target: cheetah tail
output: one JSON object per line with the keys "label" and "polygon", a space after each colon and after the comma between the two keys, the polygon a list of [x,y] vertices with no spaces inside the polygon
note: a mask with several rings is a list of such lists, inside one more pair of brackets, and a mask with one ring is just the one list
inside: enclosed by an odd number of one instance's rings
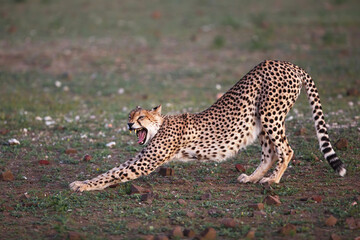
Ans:
{"label": "cheetah tail", "polygon": [[341,176],[345,176],[346,172],[345,166],[341,160],[337,156],[330,142],[326,126],[318,92],[314,82],[310,76],[306,72],[303,81],[305,86],[308,99],[312,109],[313,118],[315,125],[316,132],[320,147],[322,153],[323,153],[324,157],[328,162],[333,169]]}

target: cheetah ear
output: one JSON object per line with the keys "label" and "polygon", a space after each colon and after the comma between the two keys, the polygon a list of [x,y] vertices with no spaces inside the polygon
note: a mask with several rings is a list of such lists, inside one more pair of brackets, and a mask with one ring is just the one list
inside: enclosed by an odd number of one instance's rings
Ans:
{"label": "cheetah ear", "polygon": [[162,106],[160,105],[157,106],[152,109],[153,113],[154,112],[159,115],[161,115]]}

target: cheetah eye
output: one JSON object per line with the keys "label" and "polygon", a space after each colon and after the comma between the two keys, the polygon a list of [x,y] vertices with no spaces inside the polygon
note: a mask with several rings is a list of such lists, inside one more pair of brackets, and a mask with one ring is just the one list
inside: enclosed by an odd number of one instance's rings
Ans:
{"label": "cheetah eye", "polygon": [[137,119],[139,120],[142,120],[145,116],[141,116]]}

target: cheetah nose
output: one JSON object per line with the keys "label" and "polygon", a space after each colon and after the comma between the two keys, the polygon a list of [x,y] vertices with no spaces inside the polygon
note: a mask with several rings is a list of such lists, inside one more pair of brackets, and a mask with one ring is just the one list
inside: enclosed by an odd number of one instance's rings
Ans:
{"label": "cheetah nose", "polygon": [[128,128],[131,129],[134,124],[135,123],[128,123]]}

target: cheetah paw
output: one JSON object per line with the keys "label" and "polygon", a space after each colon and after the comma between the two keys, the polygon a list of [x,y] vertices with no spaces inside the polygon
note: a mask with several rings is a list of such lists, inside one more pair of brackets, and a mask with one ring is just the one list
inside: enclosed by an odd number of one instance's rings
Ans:
{"label": "cheetah paw", "polygon": [[89,187],[87,183],[87,181],[75,181],[71,183],[70,182],[69,186],[72,191],[78,192],[89,191]]}
{"label": "cheetah paw", "polygon": [[245,174],[241,174],[237,179],[238,182],[242,183],[246,183],[251,182],[251,180],[249,176]]}
{"label": "cheetah paw", "polygon": [[262,178],[259,182],[261,184],[265,184],[266,183],[272,185],[270,184],[276,183],[275,179],[270,177],[266,177]]}

